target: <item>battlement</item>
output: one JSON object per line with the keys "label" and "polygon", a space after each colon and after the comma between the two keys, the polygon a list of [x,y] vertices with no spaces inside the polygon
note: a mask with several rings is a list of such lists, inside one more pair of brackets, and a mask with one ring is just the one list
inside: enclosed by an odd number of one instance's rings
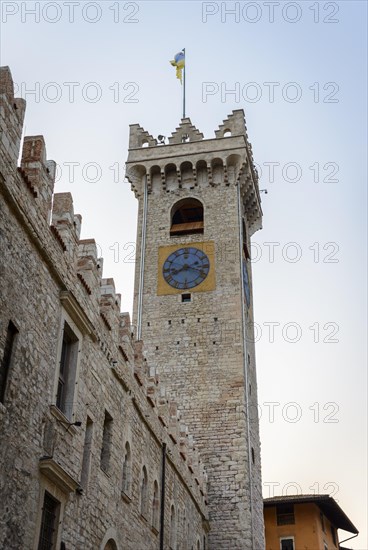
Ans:
{"label": "battlement", "polygon": [[3,171],[9,169],[9,164],[18,159],[20,148],[20,143],[23,129],[23,125],[25,113],[26,103],[24,99],[14,97],[14,88],[12,76],[9,67],[0,67],[0,107],[1,111],[0,126],[2,135],[3,155],[1,162]]}
{"label": "battlement", "polygon": [[189,118],[184,118],[176,129],[168,139],[168,144],[162,138],[160,143],[137,124],[130,126],[129,153],[126,165],[127,178],[137,198],[142,198],[146,187],[148,194],[175,193],[179,192],[186,196],[192,191],[204,186],[240,186],[244,210],[247,216],[251,233],[261,227],[262,218],[261,201],[258,182],[258,175],[254,162],[252,148],[248,138],[243,110],[234,110],[219,126],[215,133],[215,138],[205,139],[202,133],[194,126]]}
{"label": "battlement", "polygon": [[[69,300],[69,315],[78,317],[95,345],[99,346],[116,378],[122,382],[122,386],[130,391],[141,414],[151,426],[158,440],[167,441],[173,450],[176,467],[181,468],[192,480],[192,486],[196,487],[195,480],[199,481],[196,497],[201,505],[205,506],[206,491],[205,474],[194,446],[189,445],[187,431],[180,421],[176,406],[166,394],[165,388],[161,385],[155,367],[147,364],[142,341],[134,341],[129,313],[121,313],[121,295],[116,292],[114,280],[110,278],[103,278],[103,259],[98,257],[95,239],[80,239],[82,220],[80,215],[74,213],[72,193],[54,193],[55,162],[47,159],[45,140],[42,135],[24,137],[20,168],[17,167],[25,109],[25,100],[14,98],[14,87],[9,67],[1,68],[1,120],[2,138],[1,145],[0,188],[16,218],[22,224],[22,228],[38,251],[40,258],[50,270],[59,288],[60,306]],[[146,138],[151,147],[158,143],[142,129],[136,125],[131,130],[140,144]]]}

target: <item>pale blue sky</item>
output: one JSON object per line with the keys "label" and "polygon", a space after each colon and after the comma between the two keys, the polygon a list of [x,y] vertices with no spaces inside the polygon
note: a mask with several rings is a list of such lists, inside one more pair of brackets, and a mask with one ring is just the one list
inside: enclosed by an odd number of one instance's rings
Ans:
{"label": "pale blue sky", "polygon": [[[73,23],[64,2],[43,12],[46,2],[40,2],[40,23],[28,12],[37,2],[2,2],[1,64],[10,66],[20,94],[27,99],[26,134],[44,134],[49,158],[54,159],[62,168],[56,191],[72,191],[76,212],[83,214],[83,237],[95,237],[104,258],[104,276],[113,276],[125,310],[131,310],[134,264],[125,261],[135,240],[137,205],[128,183],[123,183],[123,170],[128,148],[128,125],[137,122],[154,135],[170,135],[181,120],[180,85],[168,61],[184,46],[187,53],[187,114],[206,137],[214,137],[214,130],[233,109],[244,108],[256,162],[262,169],[261,187],[269,191],[263,195],[264,229],[253,236],[259,260],[253,263],[255,319],[262,331],[257,347],[257,359],[264,482],[280,483],[274,493],[280,493],[287,483],[296,482],[305,493],[338,491],[334,496],[362,534],[346,546],[366,550],[366,445],[364,424],[366,416],[366,214],[366,2],[280,2],[271,23],[267,3],[260,2],[248,11],[244,2],[117,2],[106,0],[93,7],[92,2],[77,1]],[[287,323],[297,323],[302,333],[298,343],[286,342],[281,333]],[[241,10],[239,23],[223,11],[238,4]],[[266,323],[271,322],[281,323],[275,329],[275,341],[270,343]],[[266,162],[281,163],[275,169],[275,181],[269,181]],[[296,242],[303,257],[296,263],[287,260],[296,251],[289,243]],[[296,402],[303,417],[297,423],[287,421],[298,410],[286,404]],[[294,173],[287,163],[297,163],[301,172],[300,180],[291,183]],[[203,88],[206,82],[219,91],[203,100]],[[74,102],[69,101],[67,82],[76,82]],[[275,82],[275,98],[271,103],[266,82]],[[79,162],[72,182],[66,163]],[[268,401],[276,403],[274,423],[270,421]],[[93,183],[95,172],[90,163],[100,165],[101,179]],[[274,263],[269,260],[270,242],[277,243]],[[288,100],[296,89],[302,94],[298,102]],[[96,90],[102,94],[99,102],[89,102]],[[203,21],[203,10],[219,10]],[[239,86],[240,97],[224,93]],[[39,86],[37,97],[26,91]],[[259,101],[249,100],[257,89]],[[52,102],[55,92],[60,93],[59,101]],[[97,15],[101,18],[95,23],[87,22]],[[339,342],[323,342],[329,336]],[[285,339],[295,336],[291,328]],[[114,21],[119,7],[119,22]]]}

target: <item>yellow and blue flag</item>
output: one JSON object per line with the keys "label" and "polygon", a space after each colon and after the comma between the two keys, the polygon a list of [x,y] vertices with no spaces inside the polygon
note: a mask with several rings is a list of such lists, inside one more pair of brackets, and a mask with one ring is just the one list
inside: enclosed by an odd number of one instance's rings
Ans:
{"label": "yellow and blue flag", "polygon": [[174,60],[171,60],[170,62],[175,68],[176,66],[176,76],[180,81],[182,84],[182,73],[183,69],[185,66],[185,50],[182,50],[182,51],[178,53],[174,56]]}

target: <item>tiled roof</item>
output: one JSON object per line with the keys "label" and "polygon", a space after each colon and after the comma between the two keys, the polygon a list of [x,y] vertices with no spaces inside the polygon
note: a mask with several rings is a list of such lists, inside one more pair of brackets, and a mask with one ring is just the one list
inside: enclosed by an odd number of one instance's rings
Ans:
{"label": "tiled roof", "polygon": [[276,496],[264,499],[264,507],[267,508],[281,504],[285,504],[290,503],[294,504],[315,503],[335,527],[355,534],[359,534],[357,529],[350,520],[334,499],[327,494],[305,494],[303,495],[294,495]]}

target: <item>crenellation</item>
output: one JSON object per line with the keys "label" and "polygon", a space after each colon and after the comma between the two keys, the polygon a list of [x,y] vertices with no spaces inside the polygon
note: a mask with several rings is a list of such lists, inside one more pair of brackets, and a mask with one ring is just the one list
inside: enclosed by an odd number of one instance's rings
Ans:
{"label": "crenellation", "polygon": [[241,136],[245,136],[246,140],[248,139],[244,115],[244,111],[242,109],[234,110],[227,118],[223,120],[223,123],[219,125],[219,129],[215,131],[216,138],[221,138],[225,137],[227,133],[232,136],[237,135]]}
{"label": "crenellation", "polygon": [[190,118],[183,118],[180,124],[168,139],[169,144],[177,144],[184,143],[189,141],[194,142],[203,140],[204,136],[191,122]]}
{"label": "crenellation", "polygon": [[152,407],[156,407],[158,400],[158,392],[159,378],[157,374],[157,369],[153,366],[149,366],[148,371],[147,383],[146,392],[147,397]]}
{"label": "crenellation", "polygon": [[100,289],[99,308],[100,306],[100,316],[102,319],[107,330],[107,335],[105,330],[105,336],[108,340],[113,354],[117,356],[117,351],[121,343],[120,338],[120,314],[121,296],[115,292],[115,286],[114,281],[111,277],[106,279],[102,279]]}
{"label": "crenellation", "polygon": [[[77,249],[76,268],[77,274],[90,297],[96,308],[100,302],[101,281],[103,270],[103,260],[97,257],[97,246],[94,239],[84,239],[78,241]],[[76,236],[77,237],[78,224],[75,224],[73,229]]]}
{"label": "crenellation", "polygon": [[143,348],[143,342],[138,340],[133,342],[134,350],[134,375],[138,382],[140,386],[142,386],[144,393],[146,393],[147,383],[147,373],[148,375],[146,358],[144,357]]}
{"label": "crenellation", "polygon": [[164,387],[162,383],[161,382],[159,389],[159,393],[157,409],[158,415],[161,422],[165,427],[169,426],[170,413],[169,415],[169,403],[167,397],[166,389]]}
{"label": "crenellation", "polygon": [[[251,234],[261,228],[262,218],[261,201],[258,184],[258,175],[254,164],[252,148],[247,136],[243,110],[236,110],[230,115],[215,133],[216,139],[203,139],[203,136],[192,124],[189,118],[183,120],[181,124],[172,135],[168,144],[150,144],[146,147],[138,148],[130,148],[126,168],[126,174],[132,189],[138,199],[143,198],[145,187],[148,195],[175,194],[182,191],[201,190],[207,185],[213,187],[218,185],[229,186],[239,185],[243,197],[245,192],[244,187],[252,197],[252,201],[245,201]],[[136,132],[140,125],[132,125],[131,132]],[[230,136],[225,136],[226,131],[230,132]]]}
{"label": "crenellation", "polygon": [[[51,227],[55,229],[60,237],[66,252],[65,257],[70,261],[70,265],[74,267],[76,263],[78,244],[78,237],[76,229],[77,225],[75,222],[73,199],[71,193],[55,193],[53,197],[53,202],[51,223]],[[78,226],[80,231],[81,217]]]}
{"label": "crenellation", "polygon": [[134,348],[133,343],[131,322],[129,313],[125,312],[120,314],[119,329],[119,348],[125,360],[130,366],[133,370],[134,362]]}
{"label": "crenellation", "polygon": [[146,146],[156,146],[158,142],[155,138],[146,131],[138,124],[132,124],[130,126],[129,149],[138,148]]}
{"label": "crenellation", "polygon": [[30,181],[33,188],[37,194],[36,199],[37,207],[42,217],[49,223],[50,219],[52,201],[56,169],[55,161],[47,160],[46,155],[46,146],[43,136],[26,136],[23,142],[23,146],[21,162],[21,168],[26,178]]}
{"label": "crenellation", "polygon": [[4,175],[10,173],[12,164],[17,163],[20,151],[20,145],[22,136],[26,105],[26,101],[21,98],[14,98],[14,88],[12,76],[9,67],[0,67],[0,114],[1,141],[2,149],[1,170]]}
{"label": "crenellation", "polygon": [[178,410],[177,404],[173,401],[169,401],[169,434],[171,438],[174,442],[175,444],[179,441],[180,426]]}

